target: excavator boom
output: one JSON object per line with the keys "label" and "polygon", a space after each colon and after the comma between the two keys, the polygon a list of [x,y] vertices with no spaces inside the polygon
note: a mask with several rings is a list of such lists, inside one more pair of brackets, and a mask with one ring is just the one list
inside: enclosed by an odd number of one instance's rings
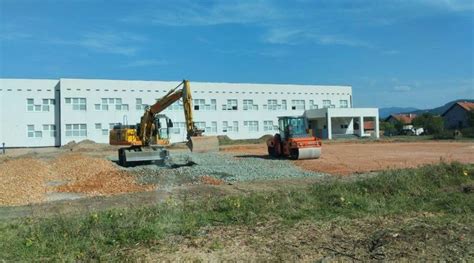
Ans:
{"label": "excavator boom", "polygon": [[[161,145],[156,145],[156,141],[165,141],[169,144],[169,140],[160,140],[157,120],[157,116],[162,116],[161,112],[177,101],[182,99],[185,118],[187,137],[187,145],[192,152],[207,152],[219,150],[217,137],[213,136],[202,136],[203,131],[197,128],[193,120],[192,99],[190,85],[188,80],[183,80],[180,84],[171,90],[155,103],[145,110],[140,122],[135,129],[131,128],[119,128],[110,132],[110,144],[116,145],[119,144],[127,144],[133,146],[119,149],[119,163],[125,166],[128,162],[139,161],[153,161],[166,159],[168,156],[168,151]],[[166,118],[167,124],[170,119]]]}

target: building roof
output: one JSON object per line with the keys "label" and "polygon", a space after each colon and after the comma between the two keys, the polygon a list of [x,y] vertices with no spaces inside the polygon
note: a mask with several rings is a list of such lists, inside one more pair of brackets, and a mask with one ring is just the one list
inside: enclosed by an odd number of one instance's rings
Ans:
{"label": "building roof", "polygon": [[474,109],[474,103],[472,102],[457,102],[458,106],[459,105],[463,108],[468,111],[473,111]]}
{"label": "building roof", "polygon": [[374,130],[375,128],[375,122],[373,121],[364,121],[364,130]]}
{"label": "building roof", "polygon": [[385,120],[387,121],[391,118],[393,118],[399,121],[404,124],[410,124],[414,121],[412,120],[418,116],[415,114],[392,114]]}
{"label": "building roof", "polygon": [[455,103],[445,111],[442,115],[443,116],[448,112],[454,107],[457,105],[458,105],[463,109],[469,112],[472,111],[474,111],[474,104],[473,102],[469,102],[463,101],[465,102],[457,102]]}

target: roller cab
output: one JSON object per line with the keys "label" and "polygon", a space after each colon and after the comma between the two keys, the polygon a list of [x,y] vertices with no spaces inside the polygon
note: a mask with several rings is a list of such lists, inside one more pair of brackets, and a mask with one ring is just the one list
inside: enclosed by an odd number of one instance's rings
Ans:
{"label": "roller cab", "polygon": [[320,139],[312,135],[310,130],[306,128],[306,125],[304,117],[279,117],[278,128],[281,131],[267,141],[267,146],[269,155],[274,158],[285,157],[296,160],[301,159],[315,159],[320,157],[321,153],[321,146],[322,144]]}

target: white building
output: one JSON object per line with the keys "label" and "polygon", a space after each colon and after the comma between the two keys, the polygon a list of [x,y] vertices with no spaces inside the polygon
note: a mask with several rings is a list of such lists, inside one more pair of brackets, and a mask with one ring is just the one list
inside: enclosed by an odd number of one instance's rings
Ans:
{"label": "white building", "polygon": [[[88,139],[102,143],[107,143],[109,130],[115,123],[134,124],[138,122],[146,105],[150,105],[181,82],[74,79],[45,80],[31,79],[0,79],[0,143],[5,142],[7,147],[61,146],[73,140],[77,141]],[[302,116],[306,110],[325,108],[347,108],[347,112],[352,112],[352,88],[347,86],[291,85],[269,84],[213,83],[190,82],[194,103],[194,115],[197,126],[205,129],[207,135],[226,135],[233,139],[256,138],[277,132],[274,128],[278,116]],[[185,141],[184,116],[181,102],[177,102],[163,112],[174,121],[171,137],[172,142]],[[376,117],[378,126],[378,112]]]}

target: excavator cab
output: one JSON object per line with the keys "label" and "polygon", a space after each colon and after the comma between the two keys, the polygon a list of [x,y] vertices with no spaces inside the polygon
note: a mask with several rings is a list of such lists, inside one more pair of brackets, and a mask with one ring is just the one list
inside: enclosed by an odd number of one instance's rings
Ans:
{"label": "excavator cab", "polygon": [[268,154],[272,157],[287,157],[293,159],[312,159],[319,158],[321,153],[321,140],[318,138],[313,136],[310,131],[306,127],[306,122],[304,117],[300,116],[296,117],[290,116],[278,117],[278,128],[280,132],[276,134],[267,141]]}

